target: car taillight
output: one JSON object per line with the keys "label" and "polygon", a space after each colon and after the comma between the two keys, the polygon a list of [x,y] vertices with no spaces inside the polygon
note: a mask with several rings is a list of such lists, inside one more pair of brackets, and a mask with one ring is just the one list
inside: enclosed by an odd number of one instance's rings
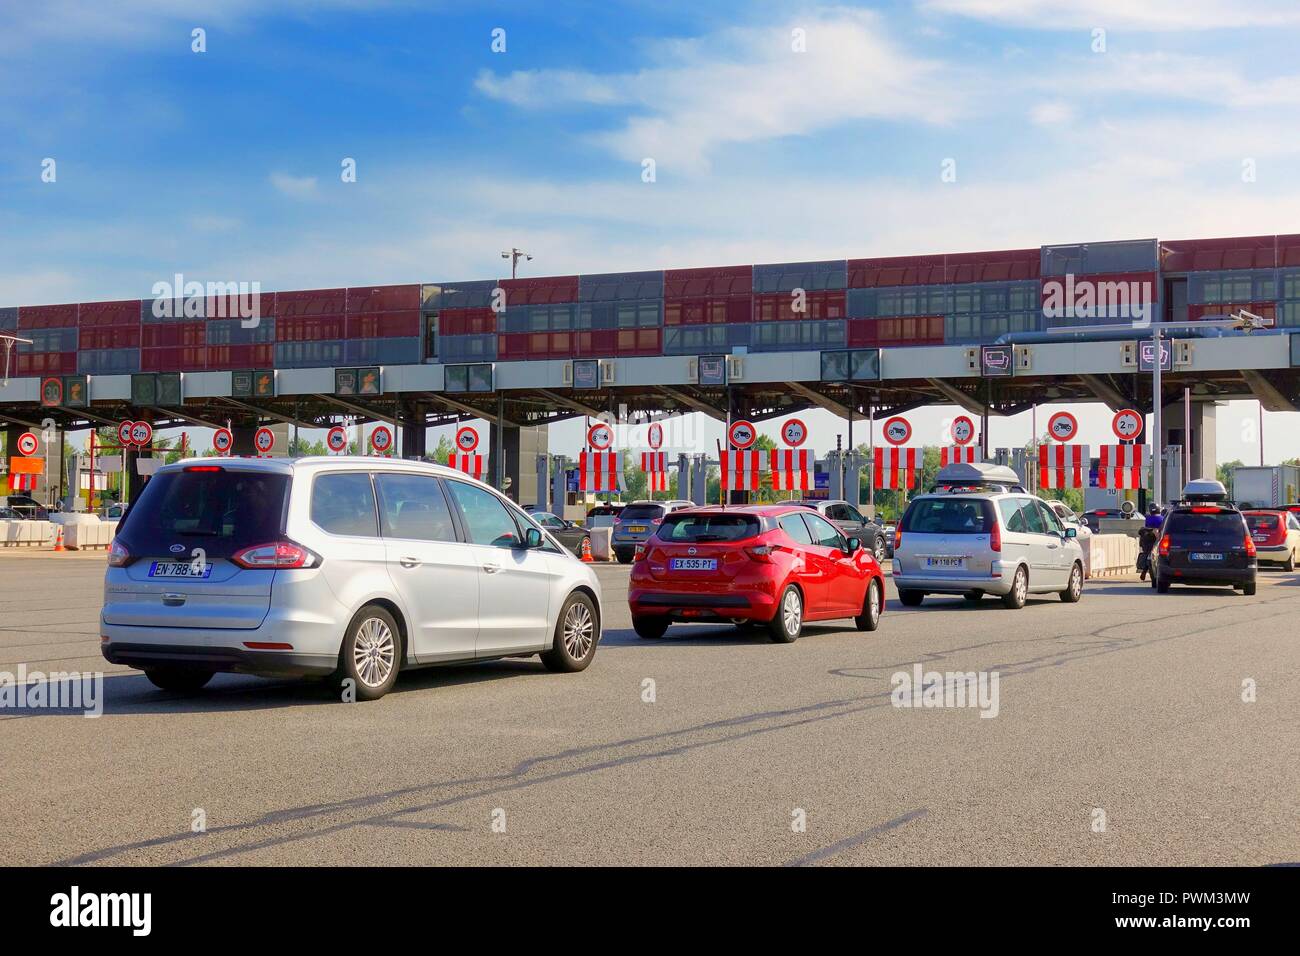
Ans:
{"label": "car taillight", "polygon": [[1160,555],[1167,557],[1170,551],[1170,538],[1168,534],[1165,534],[1161,539],[1159,543],[1158,550]]}
{"label": "car taillight", "polygon": [[893,543],[893,548],[895,551],[899,550],[901,546],[902,534],[901,528],[896,527],[894,532]]}
{"label": "car taillight", "polygon": [[639,560],[643,558],[646,550],[644,542],[639,542],[635,545],[634,556],[634,560]]}
{"label": "car taillight", "polygon": [[119,541],[115,540],[111,542],[108,553],[108,563],[110,567],[122,567],[127,565],[131,558],[127,549]]}
{"label": "car taillight", "polygon": [[656,526],[661,525],[664,519],[662,517],[656,518],[651,520],[651,524]]}
{"label": "car taillight", "polygon": [[768,545],[761,545],[743,548],[745,552],[750,559],[760,563],[771,563],[771,555],[774,549]]}
{"label": "car taillight", "polygon": [[208,465],[192,465],[184,468],[184,472],[199,472],[206,473],[223,471],[222,466]]}
{"label": "car taillight", "polygon": [[991,551],[1000,552],[1002,547],[1000,528],[998,523],[994,521],[991,526],[989,538],[989,546]]}
{"label": "car taillight", "polygon": [[1248,557],[1255,557],[1257,554],[1256,546],[1251,535],[1248,530],[1244,538],[1245,552]]}
{"label": "car taillight", "polygon": [[244,548],[232,555],[230,559],[234,564],[247,569],[293,569],[318,567],[321,563],[321,558],[313,552],[291,541],[283,540]]}

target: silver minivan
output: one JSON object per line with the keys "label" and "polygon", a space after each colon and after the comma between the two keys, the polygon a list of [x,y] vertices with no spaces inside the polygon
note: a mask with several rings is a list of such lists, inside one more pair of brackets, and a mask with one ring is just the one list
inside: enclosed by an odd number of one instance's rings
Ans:
{"label": "silver minivan", "polygon": [[352,686],[358,699],[378,699],[393,687],[399,670],[418,666],[538,654],[550,671],[581,671],[590,664],[601,635],[601,590],[596,575],[510,501],[482,483],[442,466],[384,458],[331,457],[292,459],[205,459],[164,466],[152,477],[119,526],[109,554],[101,618],[102,652],[107,661],[141,668],[155,685],[168,690],[196,691],[222,670],[268,676],[322,675]]}
{"label": "silver minivan", "polygon": [[974,602],[989,594],[999,596],[1006,607],[1016,609],[1023,607],[1029,594],[1057,593],[1065,603],[1077,602],[1083,594],[1084,558],[1075,527],[1067,527],[1045,501],[1021,491],[1009,491],[1002,487],[982,488],[962,487],[915,497],[896,528],[892,574],[902,605],[918,606],[927,594],[959,594]]}

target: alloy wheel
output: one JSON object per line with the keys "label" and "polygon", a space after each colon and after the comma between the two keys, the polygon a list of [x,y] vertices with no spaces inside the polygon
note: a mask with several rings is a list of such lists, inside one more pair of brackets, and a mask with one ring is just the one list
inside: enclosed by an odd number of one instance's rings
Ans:
{"label": "alloy wheel", "polygon": [[588,654],[594,641],[594,621],[591,613],[586,604],[579,601],[571,604],[565,616],[563,627],[563,639],[566,651],[576,660],[581,660]]}
{"label": "alloy wheel", "polygon": [[368,687],[379,687],[385,683],[392,671],[395,663],[396,643],[392,631],[382,619],[372,617],[365,620],[359,628],[354,643],[353,661],[358,678]]}

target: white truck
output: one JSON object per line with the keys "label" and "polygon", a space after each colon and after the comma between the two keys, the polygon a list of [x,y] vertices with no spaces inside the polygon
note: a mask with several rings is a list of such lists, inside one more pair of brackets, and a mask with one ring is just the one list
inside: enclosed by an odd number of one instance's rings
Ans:
{"label": "white truck", "polygon": [[1296,503],[1300,494],[1300,467],[1292,465],[1270,466],[1239,466],[1233,470],[1231,496],[1239,507],[1271,508]]}

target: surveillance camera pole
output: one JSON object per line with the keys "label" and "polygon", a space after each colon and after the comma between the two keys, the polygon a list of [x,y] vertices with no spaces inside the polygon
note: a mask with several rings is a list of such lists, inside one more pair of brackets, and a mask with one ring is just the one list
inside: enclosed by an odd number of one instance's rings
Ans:
{"label": "surveillance camera pole", "polygon": [[512,272],[512,280],[517,278],[517,267],[518,263],[521,258],[527,261],[531,261],[533,257],[522,250],[514,247],[509,251],[501,253],[501,258],[511,260]]}

